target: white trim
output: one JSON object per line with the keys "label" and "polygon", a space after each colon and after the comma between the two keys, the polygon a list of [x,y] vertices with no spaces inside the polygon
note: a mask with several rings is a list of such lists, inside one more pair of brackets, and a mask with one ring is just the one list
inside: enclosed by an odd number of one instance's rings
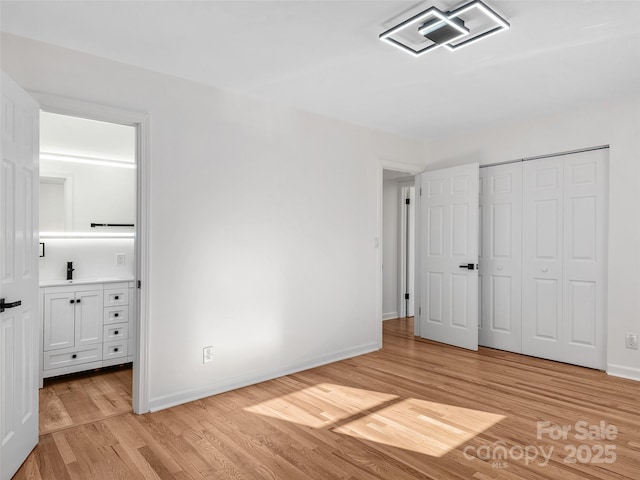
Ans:
{"label": "white trim", "polygon": [[79,117],[136,127],[137,138],[136,153],[138,186],[137,191],[135,248],[137,269],[137,280],[141,282],[141,289],[137,289],[136,308],[138,312],[137,333],[137,345],[133,371],[133,411],[138,414],[149,412],[149,369],[148,365],[149,317],[148,293],[149,289],[150,217],[150,119],[148,114],[109,106],[94,104],[69,98],[37,92],[29,92],[40,105],[41,110],[53,113]]}
{"label": "white trim", "polygon": [[149,405],[152,412],[164,409],[221,393],[285,376],[294,373],[332,363],[379,350],[380,346],[375,342],[355,347],[320,356],[292,365],[276,367],[263,374],[239,376],[226,381],[209,385],[196,389],[174,393],[150,399]]}
{"label": "white trim", "polygon": [[635,368],[619,365],[608,364],[607,369],[607,375],[633,380],[640,381],[640,368]]}
{"label": "white trim", "polygon": [[393,319],[399,318],[400,314],[399,316],[398,312],[392,312],[388,313],[384,313],[382,316],[382,319],[383,321]]}

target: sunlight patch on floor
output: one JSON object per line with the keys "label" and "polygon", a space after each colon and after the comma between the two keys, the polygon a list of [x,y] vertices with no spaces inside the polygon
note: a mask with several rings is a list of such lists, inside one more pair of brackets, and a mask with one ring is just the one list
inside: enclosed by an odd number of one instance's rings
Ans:
{"label": "sunlight patch on floor", "polygon": [[395,395],[327,383],[323,383],[246,407],[246,411],[318,429],[325,428],[336,433],[432,456],[440,457],[462,445],[507,417],[502,415],[413,398],[403,399]]}
{"label": "sunlight patch on floor", "polygon": [[335,432],[374,442],[417,452],[436,457],[440,457],[462,445],[507,417],[502,415],[410,398],[406,399],[333,429]]}
{"label": "sunlight patch on floor", "polygon": [[313,386],[245,408],[249,412],[280,419],[314,428],[320,428],[334,425],[341,420],[350,418],[363,412],[374,409],[379,406],[398,398],[394,395],[326,383]]}

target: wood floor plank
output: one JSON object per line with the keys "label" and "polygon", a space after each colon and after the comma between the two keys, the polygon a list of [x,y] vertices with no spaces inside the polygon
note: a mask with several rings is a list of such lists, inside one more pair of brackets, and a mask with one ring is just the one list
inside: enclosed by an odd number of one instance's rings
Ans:
{"label": "wood floor plank", "polygon": [[[379,479],[408,480],[486,479],[638,480],[640,469],[640,382],[610,377],[602,372],[485,348],[472,352],[413,337],[412,319],[397,319],[384,322],[384,348],[379,351],[309,370],[140,417],[131,413],[131,369],[118,369],[96,377],[82,377],[50,383],[41,393],[41,441],[14,478],[21,479],[126,479],[369,480]],[[576,421],[588,426],[613,425],[618,430],[615,439],[576,438]],[[566,438],[552,438],[548,433],[538,434],[538,421],[571,428]],[[599,448],[608,445],[616,461],[598,463],[591,461]],[[584,461],[566,462],[571,448],[580,449]]]}

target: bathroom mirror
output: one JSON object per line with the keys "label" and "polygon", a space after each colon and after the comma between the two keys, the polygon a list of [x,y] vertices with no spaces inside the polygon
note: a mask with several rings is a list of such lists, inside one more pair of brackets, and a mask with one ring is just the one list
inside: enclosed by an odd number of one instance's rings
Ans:
{"label": "bathroom mirror", "polygon": [[82,234],[108,235],[132,233],[136,214],[135,202],[136,182],[135,155],[135,128],[45,112],[41,112],[40,157],[40,228],[41,236],[77,233]]}

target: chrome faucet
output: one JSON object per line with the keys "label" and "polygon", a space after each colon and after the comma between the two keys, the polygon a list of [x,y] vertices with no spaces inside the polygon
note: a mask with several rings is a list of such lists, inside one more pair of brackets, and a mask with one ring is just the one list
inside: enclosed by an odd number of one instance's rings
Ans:
{"label": "chrome faucet", "polygon": [[67,273],[66,280],[72,280],[73,278],[73,271],[75,270],[73,267],[73,262],[67,262]]}

